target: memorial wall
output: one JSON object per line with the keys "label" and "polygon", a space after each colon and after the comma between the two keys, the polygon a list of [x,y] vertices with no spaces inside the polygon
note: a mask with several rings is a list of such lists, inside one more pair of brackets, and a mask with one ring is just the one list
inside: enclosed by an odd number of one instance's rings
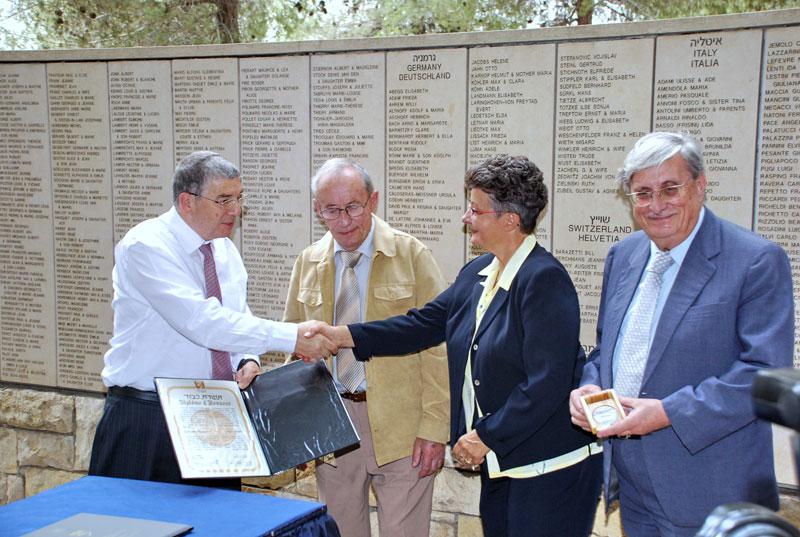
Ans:
{"label": "memorial wall", "polygon": [[564,262],[579,289],[582,311],[582,341],[588,350],[593,346],[604,258],[610,246],[634,230],[631,211],[614,184],[614,174],[634,142],[650,130],[688,130],[705,144],[708,181],[708,205],[712,210],[781,244],[791,256],[797,298],[800,290],[800,9],[758,14],[591,27],[328,42],[91,51],[0,52],[0,381],[99,391],[102,360],[111,332],[113,246],[131,226],[170,208],[170,181],[176,162],[193,150],[213,149],[241,167],[247,206],[235,238],[249,271],[249,301],[256,315],[280,318],[294,258],[324,231],[312,213],[309,179],[317,167],[330,157],[352,157],[367,167],[380,193],[380,215],[429,244],[449,282],[475,252],[470,249],[460,220],[466,206],[462,180],[467,167],[497,153],[527,154],[545,173],[551,200],[537,231],[538,240]]}

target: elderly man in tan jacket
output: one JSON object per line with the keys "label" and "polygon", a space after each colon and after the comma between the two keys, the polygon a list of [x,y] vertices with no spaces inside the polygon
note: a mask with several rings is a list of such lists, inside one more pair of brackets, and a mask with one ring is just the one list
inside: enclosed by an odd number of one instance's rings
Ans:
{"label": "elderly man in tan jacket", "polygon": [[[443,462],[449,424],[449,405],[447,363],[444,345],[420,353],[413,359],[377,358],[365,363],[355,362],[349,348],[327,362],[362,442],[356,448],[336,453],[335,461],[317,464],[317,482],[321,497],[345,537],[370,537],[368,494],[372,484],[378,503],[378,520],[381,537],[406,536],[428,537],[434,479]],[[379,199],[368,174],[360,165],[345,159],[330,159],[319,170],[311,181],[315,212],[330,230],[320,240],[306,248],[296,260],[291,279],[284,319],[291,322],[314,319],[341,324],[386,318],[423,305],[444,289],[444,281],[429,249],[415,238],[393,228],[374,214]]]}

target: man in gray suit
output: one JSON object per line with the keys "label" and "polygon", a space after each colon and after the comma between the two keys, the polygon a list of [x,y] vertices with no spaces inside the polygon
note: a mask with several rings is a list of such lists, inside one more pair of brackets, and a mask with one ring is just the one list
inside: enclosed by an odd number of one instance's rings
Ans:
{"label": "man in gray suit", "polygon": [[617,178],[632,203],[633,217],[641,229],[611,248],[606,259],[596,344],[583,371],[580,387],[572,392],[570,402],[572,421],[588,431],[589,425],[580,403],[580,396],[614,387],[628,416],[597,433],[607,440],[604,452],[604,474],[607,505],[619,497],[623,529],[629,536],[693,536],[715,505],[737,501],[754,502],[776,510],[778,506],[770,425],[754,417],[749,387],[758,369],[792,366],[794,336],[793,297],[790,264],[786,253],[777,245],[714,215],[704,204],[707,182],[700,145],[687,134],[656,132],[642,137],[626,158]]}

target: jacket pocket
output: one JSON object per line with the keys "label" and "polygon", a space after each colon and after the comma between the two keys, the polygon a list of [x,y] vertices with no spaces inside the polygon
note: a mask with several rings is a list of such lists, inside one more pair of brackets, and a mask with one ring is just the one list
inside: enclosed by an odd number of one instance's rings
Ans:
{"label": "jacket pocket", "polygon": [[304,306],[302,306],[304,310],[306,319],[323,319],[322,312],[322,294],[320,290],[311,288],[300,288],[297,295],[297,301]]}
{"label": "jacket pocket", "polygon": [[391,284],[387,285],[374,286],[372,292],[372,300],[369,306],[371,310],[369,314],[371,318],[382,319],[386,317],[404,313],[415,306],[415,296],[413,284]]}
{"label": "jacket pocket", "polygon": [[390,301],[408,299],[412,298],[414,294],[414,289],[412,284],[392,284],[390,285],[378,286],[374,287],[373,292],[374,297],[379,300],[385,300]]}
{"label": "jacket pocket", "polygon": [[689,308],[686,312],[684,319],[689,320],[697,320],[711,318],[716,319],[726,314],[726,310],[729,306],[729,302],[721,302],[716,303],[697,305]]}

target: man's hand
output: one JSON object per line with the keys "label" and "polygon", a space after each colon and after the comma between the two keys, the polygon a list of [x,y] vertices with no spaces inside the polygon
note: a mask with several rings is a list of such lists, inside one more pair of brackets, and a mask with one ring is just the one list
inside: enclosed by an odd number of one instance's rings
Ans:
{"label": "man's hand", "polygon": [[346,325],[332,326],[324,322],[318,321],[310,321],[306,323],[314,323],[309,326],[307,334],[312,336],[317,334],[321,334],[330,340],[336,347],[340,348],[344,347],[351,348],[355,346],[351,333]]}
{"label": "man's hand", "polygon": [[298,331],[296,345],[293,353],[307,362],[327,358],[339,351],[338,347],[325,336],[323,334],[325,327],[330,327],[326,323],[319,321],[306,321],[298,324]]}
{"label": "man's hand", "polygon": [[602,391],[598,385],[588,384],[572,391],[570,395],[570,411],[572,423],[591,433],[591,427],[585,414],[581,401],[581,396]]}
{"label": "man's hand", "polygon": [[237,382],[240,389],[242,390],[246,389],[257,375],[261,373],[261,368],[255,361],[247,361],[238,372],[237,370],[234,378]]}
{"label": "man's hand", "polygon": [[445,450],[444,444],[427,440],[417,437],[414,443],[412,457],[412,467],[416,468],[420,466],[419,477],[421,478],[436,473],[443,465]]}
{"label": "man's hand", "polygon": [[479,437],[476,431],[474,430],[462,435],[452,450],[453,457],[456,462],[465,467],[475,470],[485,459],[486,454],[490,451],[489,447],[485,445]]}
{"label": "man's hand", "polygon": [[672,424],[665,411],[661,400],[621,397],[620,401],[626,412],[627,416],[621,420],[604,429],[598,431],[597,436],[603,438],[618,436],[645,435],[668,426]]}

